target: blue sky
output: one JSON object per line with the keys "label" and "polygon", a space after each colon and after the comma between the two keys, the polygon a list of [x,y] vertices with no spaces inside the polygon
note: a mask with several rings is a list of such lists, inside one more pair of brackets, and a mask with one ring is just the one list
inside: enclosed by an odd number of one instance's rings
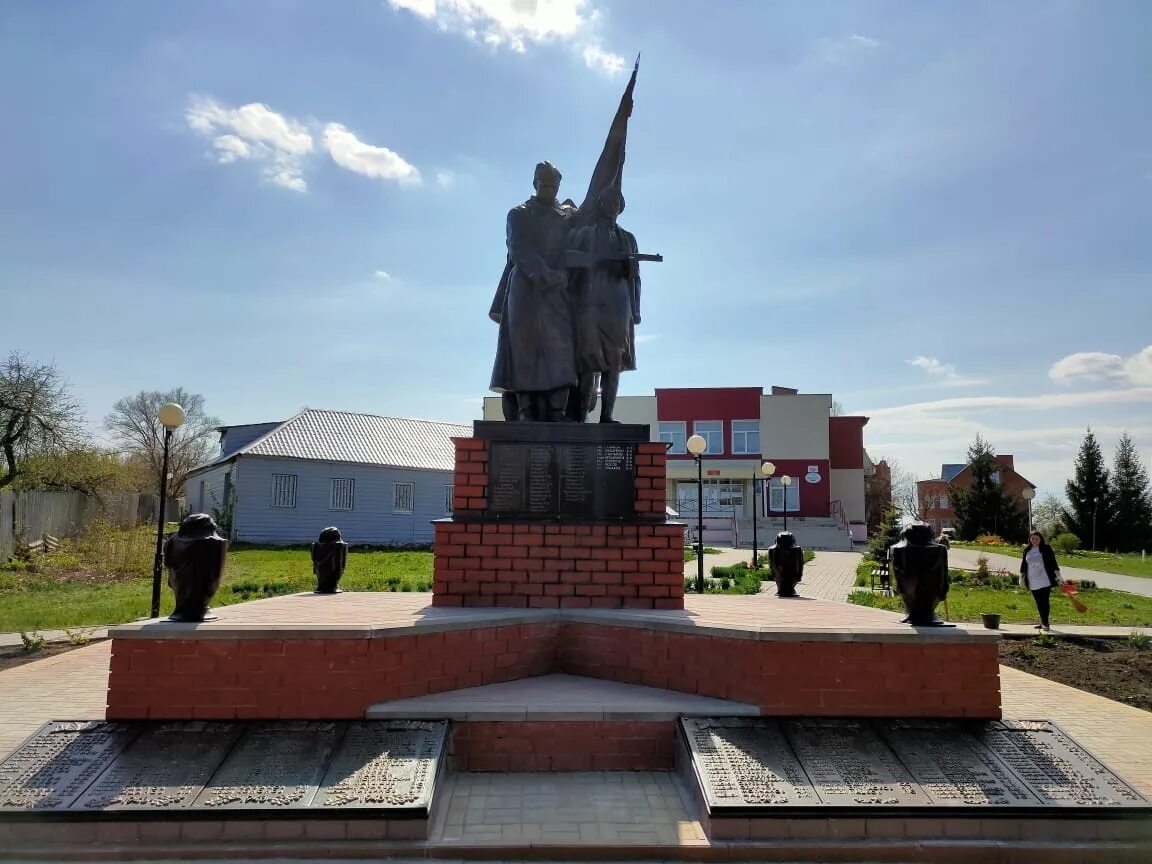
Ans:
{"label": "blue sky", "polygon": [[284,418],[305,406],[462,421],[474,418],[488,382],[496,331],[485,315],[503,262],[503,215],[531,193],[532,165],[546,157],[565,173],[561,194],[580,199],[635,53],[644,52],[629,140],[623,224],[666,263],[646,268],[640,370],[624,377],[622,394],[649,394],[654,387],[783,385],[833,394],[849,413],[868,413],[867,447],[923,478],[958,460],[978,431],[1045,492],[1060,491],[1085,427],[1094,427],[1108,455],[1125,427],[1147,460],[1152,452],[1152,116],[1151,5],[1141,1],[980,3],[538,0],[209,0],[193,3],[11,1],[0,10],[0,317],[1,347],[56,363],[88,408],[94,427],[119,396],[180,385],[205,395],[210,411],[229,424]]}

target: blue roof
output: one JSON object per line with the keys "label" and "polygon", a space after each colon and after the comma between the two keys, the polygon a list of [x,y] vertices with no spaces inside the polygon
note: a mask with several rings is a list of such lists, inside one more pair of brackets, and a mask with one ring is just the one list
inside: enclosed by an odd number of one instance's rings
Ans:
{"label": "blue roof", "polygon": [[957,464],[943,464],[941,471],[941,480],[950,481],[963,470],[967,465],[963,463]]}

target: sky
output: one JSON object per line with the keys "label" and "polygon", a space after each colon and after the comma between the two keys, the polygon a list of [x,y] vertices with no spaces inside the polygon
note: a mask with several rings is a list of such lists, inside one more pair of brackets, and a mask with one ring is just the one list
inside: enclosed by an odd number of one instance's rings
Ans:
{"label": "sky", "polygon": [[7,0],[0,14],[0,348],[56,365],[86,407],[94,433],[118,397],[179,386],[204,395],[209,412],[228,424],[286,419],[304,406],[463,422],[479,417],[497,334],[486,313],[504,261],[505,212],[530,196],[534,163],[548,158],[565,174],[560,194],[580,201],[635,55],[643,52],[629,134],[622,224],[665,263],[646,266],[637,371],[623,376],[621,395],[650,394],[655,387],[786,386],[833,395],[847,413],[867,415],[866,449],[924,479],[963,457],[978,432],[1046,494],[1061,493],[1086,428],[1094,429],[1109,460],[1121,430],[1129,431],[1147,462],[1152,450],[1152,12],[1145,0],[973,2],[797,2],[649,0],[203,0],[199,2]]}

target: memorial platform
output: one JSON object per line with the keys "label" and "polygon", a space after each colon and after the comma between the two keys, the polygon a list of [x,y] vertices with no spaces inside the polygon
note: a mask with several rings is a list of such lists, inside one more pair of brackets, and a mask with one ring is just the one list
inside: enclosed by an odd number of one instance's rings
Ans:
{"label": "memorial platform", "polygon": [[202,625],[154,621],[113,627],[107,715],[108,719],[362,719],[374,704],[559,673],[644,686],[754,705],[766,716],[1000,718],[997,633],[977,628],[911,628],[892,613],[828,601],[753,596],[689,595],[683,610],[473,609],[434,607],[428,594],[346,592],[338,595],[292,595],[218,609],[219,619]]}

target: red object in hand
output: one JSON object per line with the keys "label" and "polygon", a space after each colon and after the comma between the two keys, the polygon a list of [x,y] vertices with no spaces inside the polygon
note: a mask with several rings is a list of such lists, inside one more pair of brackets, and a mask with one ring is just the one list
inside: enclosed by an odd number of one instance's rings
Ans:
{"label": "red object in hand", "polygon": [[1060,590],[1068,596],[1077,612],[1082,614],[1087,611],[1087,606],[1074,596],[1079,592],[1074,586],[1063,582],[1060,586]]}

